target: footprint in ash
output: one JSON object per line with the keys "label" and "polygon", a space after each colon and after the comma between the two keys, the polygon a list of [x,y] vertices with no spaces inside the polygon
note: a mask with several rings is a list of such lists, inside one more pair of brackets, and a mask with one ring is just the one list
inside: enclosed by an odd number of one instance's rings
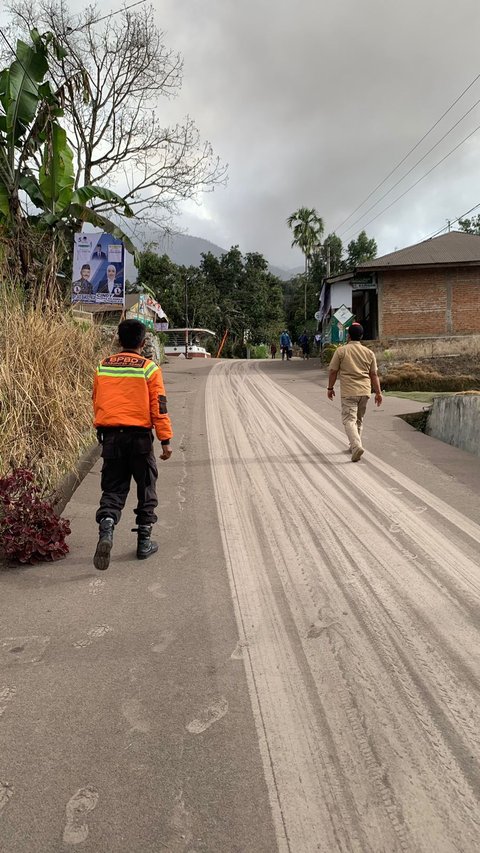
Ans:
{"label": "footprint in ash", "polygon": [[156,643],[152,645],[152,651],[156,654],[160,654],[168,648],[171,644],[175,638],[175,636],[173,632],[166,630],[159,636]]}
{"label": "footprint in ash", "polygon": [[248,649],[248,642],[239,640],[235,648],[230,656],[231,660],[244,660],[244,650]]}
{"label": "footprint in ash", "polygon": [[75,648],[83,648],[91,645],[94,640],[99,639],[105,636],[109,633],[113,631],[113,627],[106,625],[102,625],[90,629],[87,633],[87,637],[81,639],[73,643]]}
{"label": "footprint in ash", "polygon": [[13,794],[13,788],[9,783],[0,781],[0,812],[5,808]]}
{"label": "footprint in ash", "polygon": [[96,578],[90,582],[88,586],[88,590],[91,595],[97,595],[102,592],[106,584],[105,580],[100,578]]}
{"label": "footprint in ash", "polygon": [[7,705],[11,702],[14,697],[16,693],[16,686],[0,686],[0,716],[1,718],[7,709]]}
{"label": "footprint in ash", "polygon": [[89,830],[87,822],[87,815],[94,810],[98,802],[99,796],[98,792],[93,786],[89,785],[85,787],[78,789],[68,802],[66,806],[66,823],[63,835],[63,843],[70,845],[80,844],[86,840]]}
{"label": "footprint in ash", "polygon": [[189,732],[193,734],[201,734],[226,715],[228,711],[228,703],[225,697],[221,696],[209,706],[201,711],[197,718],[188,723],[186,727]]}
{"label": "footprint in ash", "polygon": [[159,599],[163,599],[167,597],[167,596],[163,589],[162,584],[157,582],[152,584],[148,586],[148,590],[155,598]]}

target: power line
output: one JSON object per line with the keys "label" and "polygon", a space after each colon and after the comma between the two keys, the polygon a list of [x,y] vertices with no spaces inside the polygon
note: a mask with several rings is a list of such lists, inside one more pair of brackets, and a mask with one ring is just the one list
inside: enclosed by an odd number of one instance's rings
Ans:
{"label": "power line", "polygon": [[[145,0],[136,0],[136,2],[118,9],[103,16],[73,29],[69,29],[67,34],[70,35],[73,33],[100,22],[108,18],[111,18],[136,6],[141,5],[147,1]],[[0,29],[0,34],[6,43],[13,56],[23,70],[30,81],[34,86],[38,88],[38,82],[34,81],[22,61],[18,58],[15,50],[2,29]]]}
{"label": "power line", "polygon": [[347,233],[372,210],[398,186],[419,164],[424,161],[432,151],[439,146],[450,133],[477,107],[480,102],[479,98],[457,121],[420,159],[377,200],[365,211],[349,226],[345,229],[343,233]]}
{"label": "power line", "polygon": [[440,123],[445,117],[480,78],[480,74],[478,74],[453,102],[442,115],[421,138],[385,177],[363,200],[340,224],[334,233],[336,233],[372,196],[397,170],[421,144]]}
{"label": "power line", "polygon": [[[147,1],[145,0],[136,0],[136,2],[118,9],[86,23],[78,27],[72,29],[68,28],[64,35],[71,35],[74,33],[107,19],[114,17],[119,14],[137,6],[142,5]],[[5,35],[4,31],[0,28],[0,34],[6,43],[12,54],[18,62],[31,82],[36,86],[37,84],[33,80],[22,62],[18,58],[15,50]]]}
{"label": "power line", "polygon": [[[471,213],[480,207],[480,203],[479,203],[464,213],[454,219],[448,220],[449,224],[452,225],[458,222]],[[443,227],[434,232],[423,240],[428,240],[440,234],[444,231],[446,226]]]}
{"label": "power line", "polygon": [[[476,133],[480,130],[480,125],[479,125],[443,157],[438,162],[419,178],[415,182],[383,209],[363,225],[363,228],[365,228],[393,206],[423,180],[457,150]],[[360,233],[359,230],[356,234]]]}
{"label": "power line", "polygon": [[17,61],[25,73],[28,78],[35,87],[38,87],[39,84],[33,80],[31,76],[23,63],[17,56],[16,52],[5,35],[4,31],[0,28],[0,34],[6,43],[15,58],[15,61]]}
{"label": "power line", "polygon": [[104,20],[109,19],[123,12],[125,12],[139,5],[143,5],[147,0],[135,0],[137,1],[127,6],[122,7],[114,12],[111,12],[100,17],[75,28],[71,29],[67,28],[67,30],[63,35],[70,35],[81,30],[98,23]]}

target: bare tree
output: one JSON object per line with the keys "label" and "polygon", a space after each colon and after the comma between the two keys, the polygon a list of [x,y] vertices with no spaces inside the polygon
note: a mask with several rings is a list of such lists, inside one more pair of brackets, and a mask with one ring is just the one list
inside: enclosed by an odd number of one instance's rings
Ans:
{"label": "bare tree", "polygon": [[[177,96],[181,88],[183,64],[181,56],[165,46],[163,32],[156,27],[152,6],[102,15],[96,6],[89,6],[77,15],[72,14],[65,0],[40,0],[35,5],[29,0],[10,0],[12,38],[35,28],[53,32],[66,48],[67,57],[58,60],[52,71],[53,83],[58,85],[79,71],[83,76],[91,97],[82,101],[72,87],[66,94],[65,110],[69,123],[69,135],[76,159],[76,186],[94,183],[109,187],[119,192],[140,220],[165,226],[176,211],[179,200],[196,198],[198,193],[212,190],[226,179],[226,168],[215,155],[209,142],[203,141],[193,120],[189,116],[173,126],[165,126],[159,116],[160,101]],[[109,211],[108,201],[95,201],[91,206],[102,214]]]}

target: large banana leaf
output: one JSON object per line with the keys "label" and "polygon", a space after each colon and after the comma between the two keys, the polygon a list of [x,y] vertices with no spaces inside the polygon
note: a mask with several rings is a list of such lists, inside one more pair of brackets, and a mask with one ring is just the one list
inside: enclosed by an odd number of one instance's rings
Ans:
{"label": "large banana leaf", "polygon": [[37,178],[31,170],[25,169],[19,179],[19,187],[24,191],[35,206],[40,209],[43,209],[44,199]]}
{"label": "large banana leaf", "polygon": [[74,184],[74,176],[73,153],[68,143],[66,131],[55,122],[49,124],[47,139],[44,148],[41,167],[39,173],[39,186],[43,200],[43,209],[52,213],[65,209],[70,205]]}
{"label": "large banana leaf", "polygon": [[[18,40],[15,61],[0,74],[0,104],[4,114],[0,116],[0,223],[11,216],[11,199],[15,200],[19,209],[18,190],[24,191],[40,213],[28,216],[29,221],[42,229],[51,229],[58,233],[69,232],[81,222],[88,222],[123,240],[128,250],[136,257],[136,248],[120,227],[87,206],[92,199],[99,199],[109,203],[124,216],[133,217],[133,211],[120,195],[104,187],[91,185],[74,190],[74,171],[73,154],[65,131],[57,121],[62,114],[59,93],[54,93],[49,83],[43,81],[48,71],[48,47],[50,43],[59,55],[64,55],[64,49],[59,43],[53,42],[50,34],[41,35],[32,30],[32,46]],[[38,175],[30,168],[29,159],[34,153],[41,154],[41,165]],[[64,82],[65,86],[79,86],[82,91],[86,89],[85,82],[72,79]]]}
{"label": "large banana leaf", "polygon": [[122,197],[113,191],[97,185],[87,185],[76,190],[73,194],[71,200],[72,204],[86,205],[87,202],[95,198],[101,199],[112,203],[123,208],[122,215],[129,217],[135,216],[133,211]]}
{"label": "large banana leaf", "polygon": [[3,74],[0,89],[0,98],[6,117],[6,132],[8,143],[10,161],[13,162],[14,152],[14,147],[24,135],[35,117],[39,101],[38,88],[48,70],[48,65],[45,46],[40,40],[33,48],[20,40],[17,43],[16,54],[17,58]]}

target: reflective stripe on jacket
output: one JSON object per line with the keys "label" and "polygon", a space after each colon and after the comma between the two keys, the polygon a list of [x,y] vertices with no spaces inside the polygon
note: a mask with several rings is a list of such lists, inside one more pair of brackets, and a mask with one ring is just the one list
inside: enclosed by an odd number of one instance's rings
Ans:
{"label": "reflective stripe on jacket", "polygon": [[98,365],[94,379],[93,399],[95,427],[136,426],[146,428],[154,428],[158,438],[165,441],[173,436],[172,426],[167,410],[167,402],[161,369],[154,362],[135,353],[122,352],[106,358]]}

